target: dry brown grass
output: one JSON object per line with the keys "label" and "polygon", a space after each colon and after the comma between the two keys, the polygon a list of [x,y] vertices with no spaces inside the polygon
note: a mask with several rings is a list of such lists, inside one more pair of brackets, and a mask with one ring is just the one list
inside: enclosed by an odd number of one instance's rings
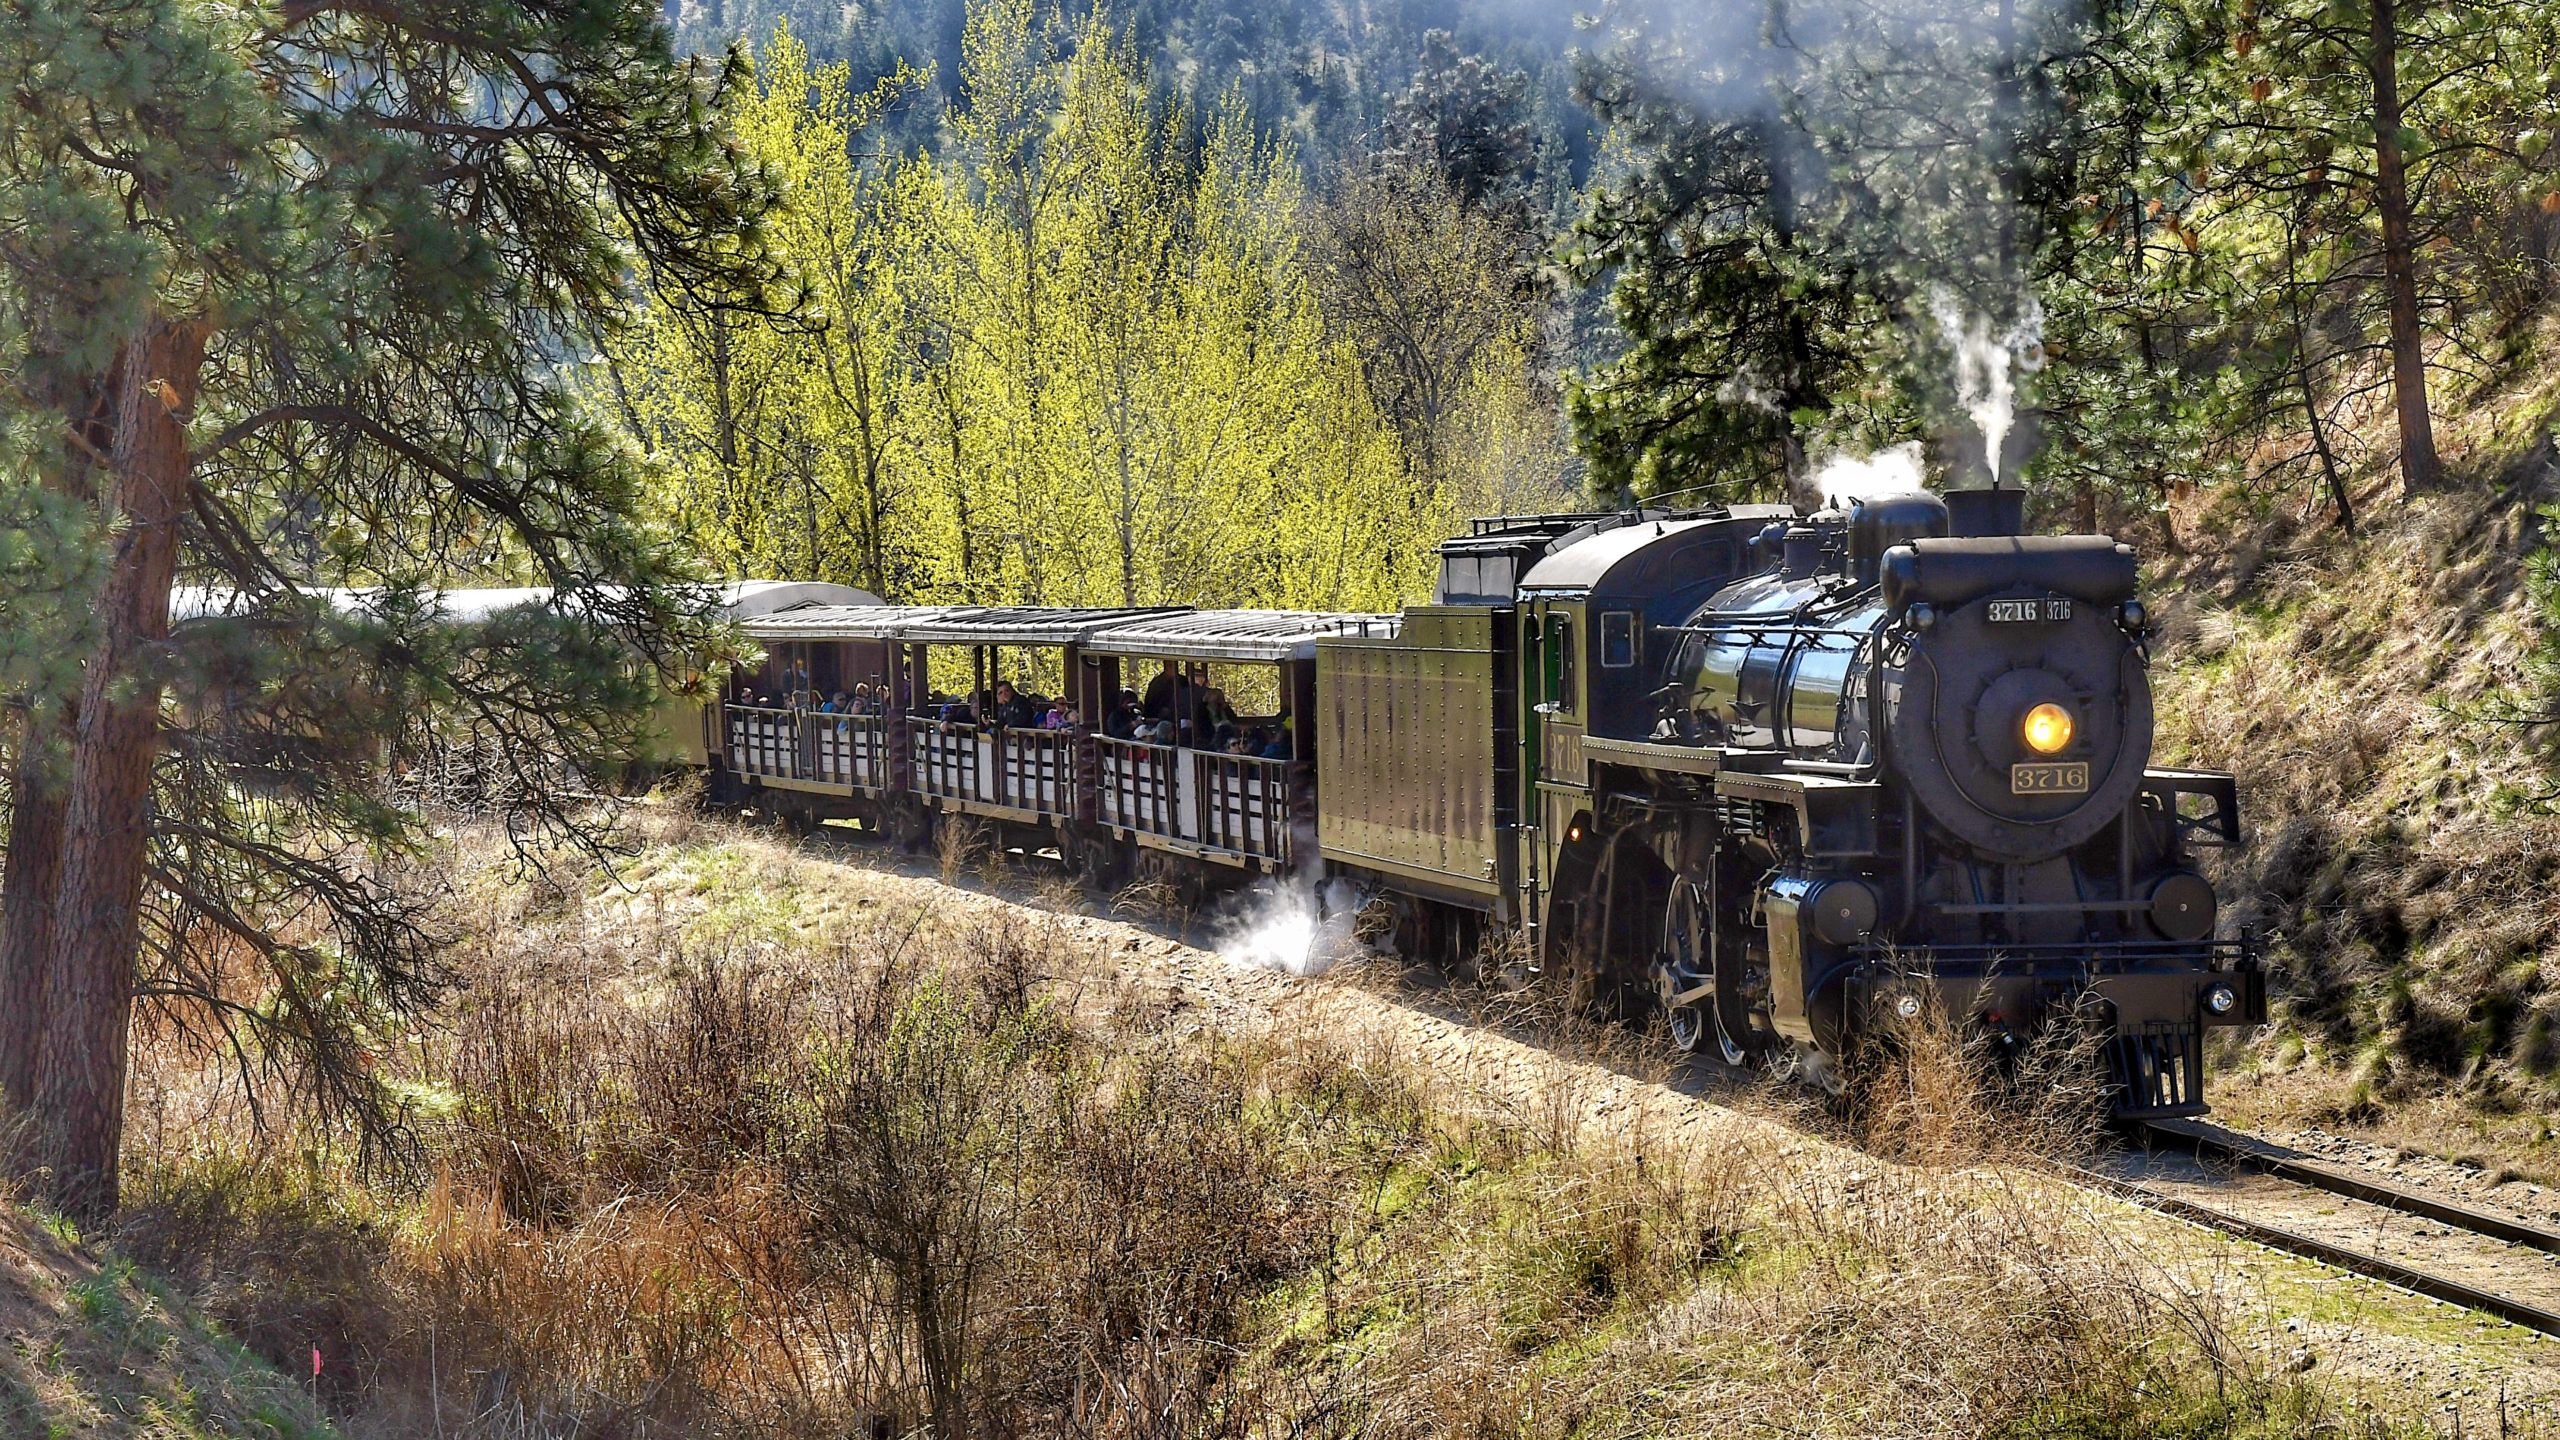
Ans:
{"label": "dry brown grass", "polygon": [[[1963,1055],[1915,1042],[1898,1053],[1899,1092],[1871,1094],[1869,1135],[1898,1138],[1889,1160],[1771,1131],[1671,1133],[1595,1109],[1587,1066],[1554,1064],[1544,1089],[1495,1102],[1383,1041],[1296,1025],[1217,1034],[1125,980],[1069,927],[1026,915],[857,908],[819,945],[785,925],[676,926],[642,897],[600,887],[530,903],[494,902],[449,1023],[385,1051],[423,1106],[416,1163],[354,1181],[318,1135],[249,1139],[237,1116],[203,1104],[137,1180],[130,1240],[258,1348],[291,1361],[317,1341],[333,1356],[333,1403],[355,1435],[1516,1436],[1663,1434],[2007,1435],[2026,1414],[2051,1433],[2141,1435],[2163,1424],[2244,1423],[2282,1434],[2317,1407],[2234,1359],[2213,1301],[2165,1287],[2095,1214],[1977,1161],[2000,1127]],[[1659,1058],[1624,1027],[1562,1028],[1547,1043],[1637,1074]],[[769,920],[804,903],[781,871],[707,859],[699,872],[755,889],[736,909]],[[1514,1030],[1550,1023],[1531,996],[1487,1000]]]}
{"label": "dry brown grass", "polygon": [[[2261,1087],[2266,1118],[2371,1126],[2402,1105],[2431,1103],[2450,1087],[2484,1117],[2548,1112],[2560,1063],[2560,820],[2521,802],[2550,786],[2546,738],[2481,719],[2518,674],[2530,631],[2519,586],[2524,558],[2539,542],[2519,505],[2454,494],[2382,514],[2377,530],[2354,548],[2283,540],[2259,525],[2191,560],[2166,596],[2160,761],[2231,769],[2239,776],[2251,846],[2218,867],[2237,920],[2271,939],[2283,970],[2277,1035],[2255,1058],[2266,1082],[2301,1069],[2298,1083]],[[2497,1126],[2524,1168],[2552,1169],[2548,1127]]]}

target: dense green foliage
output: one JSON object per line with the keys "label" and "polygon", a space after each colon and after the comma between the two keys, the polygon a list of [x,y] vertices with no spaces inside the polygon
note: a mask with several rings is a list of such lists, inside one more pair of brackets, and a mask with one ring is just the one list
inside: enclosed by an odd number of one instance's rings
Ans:
{"label": "dense green foliage", "polygon": [[1539,339],[1520,312],[1525,147],[1378,163],[1334,204],[1310,206],[1291,155],[1230,98],[1203,120],[1147,83],[1146,65],[1105,19],[1055,31],[1029,0],[990,0],[972,9],[947,142],[936,155],[865,155],[871,129],[921,85],[910,71],[856,93],[847,65],[816,67],[788,30],[773,35],[732,118],[745,151],[788,195],[777,246],[817,292],[817,304],[790,318],[700,314],[669,306],[608,353],[611,400],[665,467],[667,512],[720,569],[838,579],[913,601],[1386,606],[1427,592],[1435,543],[1478,509],[1554,505],[1570,494],[1558,426],[1532,392]]}

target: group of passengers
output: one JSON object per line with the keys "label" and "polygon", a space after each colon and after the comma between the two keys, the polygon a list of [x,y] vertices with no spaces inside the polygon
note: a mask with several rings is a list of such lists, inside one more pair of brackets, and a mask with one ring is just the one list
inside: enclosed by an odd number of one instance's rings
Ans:
{"label": "group of passengers", "polygon": [[[1284,760],[1295,759],[1294,724],[1285,706],[1278,716],[1259,720],[1239,716],[1223,689],[1210,683],[1207,665],[1165,661],[1142,694],[1125,688],[1102,715],[1101,732],[1110,738],[1158,745],[1215,750],[1227,754]],[[1084,725],[1078,706],[1071,700],[1046,698],[1002,680],[974,696],[937,693],[914,706],[911,715],[934,721],[945,735],[995,727],[1017,730],[1069,731]],[[805,664],[787,668],[782,696],[759,694],[749,697],[757,705],[781,704],[829,715],[868,717],[896,713],[887,681],[858,683],[849,691],[838,689],[821,701],[809,684]]]}
{"label": "group of passengers", "polygon": [[1206,665],[1182,667],[1167,659],[1142,696],[1137,691],[1124,689],[1104,717],[1102,729],[1106,737],[1148,744],[1208,749],[1230,754],[1285,760],[1294,758],[1294,725],[1286,710],[1271,720],[1257,721],[1238,716],[1224,690],[1210,683]]}
{"label": "group of passengers", "polygon": [[1008,681],[1000,681],[974,698],[937,694],[914,708],[915,716],[936,721],[944,734],[989,727],[1022,730],[1070,731],[1081,724],[1078,708],[1071,700],[1050,698],[1021,690]]}
{"label": "group of passengers", "polygon": [[853,716],[872,716],[884,713],[886,686],[882,686],[877,699],[871,684],[865,682],[856,684],[850,692],[840,689],[814,708],[820,713]]}

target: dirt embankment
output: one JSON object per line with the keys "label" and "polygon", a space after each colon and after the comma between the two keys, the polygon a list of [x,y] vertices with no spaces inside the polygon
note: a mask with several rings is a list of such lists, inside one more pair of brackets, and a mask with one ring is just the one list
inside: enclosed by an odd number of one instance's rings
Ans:
{"label": "dirt embankment", "polygon": [[0,1205],[0,1437],[152,1437],[157,1440],[256,1435],[281,1440],[317,1440],[332,1433],[309,1393],[211,1326],[164,1281],[109,1252],[104,1258],[76,1243],[76,1236],[12,1206]]}
{"label": "dirt embankment", "polygon": [[2446,432],[2471,479],[2449,494],[2403,499],[2382,474],[2368,476],[2361,531],[2353,536],[2281,496],[2258,508],[2233,495],[2179,518],[2181,552],[2157,562],[2159,763],[2228,769],[2240,776],[2248,845],[2220,866],[2233,917],[2263,938],[2278,969],[2276,1025],[2221,1057],[2225,1109],[2266,1128],[2313,1127],[2547,1183],[2560,1175],[2552,1118],[2560,1093],[2560,824],[2550,800],[2560,782],[2550,727],[2511,723],[2543,702],[2531,693],[2530,664],[2543,640],[2527,578],[2548,543],[2537,507],[2560,493],[2548,435],[2554,396],[2530,377],[2486,399]]}

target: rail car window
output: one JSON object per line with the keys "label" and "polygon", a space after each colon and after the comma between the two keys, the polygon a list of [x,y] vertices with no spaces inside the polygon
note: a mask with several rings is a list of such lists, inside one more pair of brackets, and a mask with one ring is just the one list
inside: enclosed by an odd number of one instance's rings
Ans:
{"label": "rail car window", "polygon": [[1632,668],[1637,662],[1634,616],[1631,611],[1604,612],[1601,618],[1601,646],[1600,663],[1603,668],[1614,669]]}

